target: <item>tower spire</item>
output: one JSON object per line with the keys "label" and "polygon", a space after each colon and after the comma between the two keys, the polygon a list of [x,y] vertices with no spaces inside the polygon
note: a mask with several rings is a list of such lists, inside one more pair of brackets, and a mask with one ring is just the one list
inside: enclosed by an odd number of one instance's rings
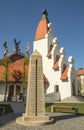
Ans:
{"label": "tower spire", "polygon": [[35,41],[38,40],[45,38],[45,36],[48,32],[49,29],[48,26],[49,21],[47,16],[48,16],[47,10],[45,9],[42,10],[42,14],[43,14],[41,19],[37,27],[35,35]]}

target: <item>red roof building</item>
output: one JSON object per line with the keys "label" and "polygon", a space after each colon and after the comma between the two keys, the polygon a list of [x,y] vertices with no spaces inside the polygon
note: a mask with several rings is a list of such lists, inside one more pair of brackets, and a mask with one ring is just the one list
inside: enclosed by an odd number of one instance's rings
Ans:
{"label": "red roof building", "polygon": [[[5,96],[4,94],[6,90],[7,99],[5,100],[14,101],[18,101],[19,99],[20,93],[23,93],[24,90],[23,90],[25,86],[25,89],[27,88],[28,78],[29,69],[29,65],[28,61],[29,61],[28,57],[27,57],[22,53],[18,52],[20,53],[15,54],[17,53],[13,53],[7,57],[9,58],[7,59],[10,59],[10,62],[8,63],[7,72],[6,70],[6,66],[5,66],[1,64],[0,67],[0,88],[3,92],[2,94],[3,96],[0,95],[1,96],[0,100],[3,101],[4,101]],[[44,80],[44,84],[47,84],[48,82],[48,81],[44,74],[43,73]],[[4,58],[0,60],[0,63],[3,63],[1,62]],[[7,82],[6,79],[6,72],[7,74]],[[7,88],[5,88],[5,86],[7,83]],[[24,86],[24,84],[25,84],[27,85]],[[24,61],[27,60],[27,62]],[[26,93],[26,90],[25,91]]]}

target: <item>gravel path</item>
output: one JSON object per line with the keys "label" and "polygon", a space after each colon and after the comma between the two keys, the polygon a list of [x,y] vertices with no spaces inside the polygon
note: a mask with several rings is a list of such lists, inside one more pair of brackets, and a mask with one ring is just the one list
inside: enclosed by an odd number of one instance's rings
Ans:
{"label": "gravel path", "polygon": [[77,115],[73,115],[66,113],[68,114],[62,113],[57,113],[51,114],[53,113],[48,113],[48,115],[55,119],[56,123],[52,124],[53,125],[41,126],[37,127],[31,126],[27,127],[16,124],[15,120],[16,120],[17,117],[21,116],[21,114],[16,114],[17,113],[13,114],[9,114],[2,116],[0,116],[0,130],[84,130],[84,116]]}

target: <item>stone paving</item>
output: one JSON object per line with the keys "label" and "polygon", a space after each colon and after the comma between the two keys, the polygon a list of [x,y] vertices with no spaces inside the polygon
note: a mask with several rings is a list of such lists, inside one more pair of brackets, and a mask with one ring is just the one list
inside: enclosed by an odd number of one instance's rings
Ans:
{"label": "stone paving", "polygon": [[28,126],[30,127],[23,126],[16,124],[16,118],[22,115],[20,114],[22,113],[16,113],[12,114],[8,114],[3,116],[0,116],[0,130],[84,130],[84,116],[78,115],[74,115],[66,113],[47,113],[47,115],[52,116],[50,117],[55,119],[55,123],[50,125],[34,127],[35,126]]}
{"label": "stone paving", "polygon": [[84,130],[84,115],[80,116],[82,115],[74,115],[67,113],[47,113],[47,115],[48,115],[55,119],[55,123],[51,125],[41,126],[37,127],[31,126],[27,127],[16,124],[16,118],[22,115],[22,114],[25,110],[25,107],[23,103],[15,103],[7,102],[8,105],[9,103],[12,107],[14,111],[14,113],[5,115],[4,116],[0,116],[0,130]]}

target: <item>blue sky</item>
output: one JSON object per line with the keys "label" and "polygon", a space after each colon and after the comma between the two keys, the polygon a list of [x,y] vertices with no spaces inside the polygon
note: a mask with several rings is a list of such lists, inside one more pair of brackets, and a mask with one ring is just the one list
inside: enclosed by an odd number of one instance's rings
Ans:
{"label": "blue sky", "polygon": [[48,13],[48,17],[50,21],[53,25],[54,33],[56,37],[58,37],[60,47],[64,47],[66,52],[66,56],[67,58],[72,55],[74,58],[75,62],[75,66],[76,70],[79,68],[83,67],[84,69],[84,53],[83,55],[84,47],[84,0],[0,0],[0,58],[4,57],[3,56],[3,50],[4,52],[3,44],[6,40],[8,43],[8,45],[9,53],[13,51],[14,47],[14,38],[15,38],[18,40],[16,41],[21,40],[20,48],[22,52],[25,52],[25,48],[27,43],[30,43],[31,48],[30,50],[30,54],[32,53],[33,47],[33,43],[37,26],[41,18],[42,14],[42,9],[46,8]]}

